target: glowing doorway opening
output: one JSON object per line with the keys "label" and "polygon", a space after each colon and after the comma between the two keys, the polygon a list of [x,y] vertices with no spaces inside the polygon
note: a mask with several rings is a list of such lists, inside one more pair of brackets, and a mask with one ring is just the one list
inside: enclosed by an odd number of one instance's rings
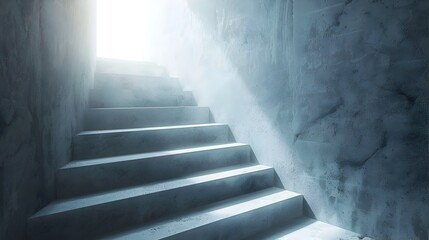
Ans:
{"label": "glowing doorway opening", "polygon": [[150,59],[151,53],[151,47],[152,43],[149,35],[153,30],[153,11],[151,11],[153,0],[97,0],[97,56],[100,58],[110,58],[142,61]]}

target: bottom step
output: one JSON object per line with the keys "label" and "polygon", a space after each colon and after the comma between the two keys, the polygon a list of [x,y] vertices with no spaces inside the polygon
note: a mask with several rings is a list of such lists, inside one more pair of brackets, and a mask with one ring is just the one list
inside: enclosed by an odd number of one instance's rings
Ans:
{"label": "bottom step", "polygon": [[277,239],[275,240],[340,240],[370,240],[372,239],[361,235],[338,227],[325,223],[310,218],[303,217],[296,219],[281,228],[274,229],[259,235],[250,238],[256,240],[262,239],[271,240]]}
{"label": "bottom step", "polygon": [[261,191],[221,202],[202,209],[196,210],[186,215],[177,216],[152,225],[133,230],[106,238],[107,239],[161,239],[165,238],[172,239],[238,239],[250,237],[258,233],[262,232],[298,217],[302,216],[303,199],[302,195],[277,188],[271,188]]}

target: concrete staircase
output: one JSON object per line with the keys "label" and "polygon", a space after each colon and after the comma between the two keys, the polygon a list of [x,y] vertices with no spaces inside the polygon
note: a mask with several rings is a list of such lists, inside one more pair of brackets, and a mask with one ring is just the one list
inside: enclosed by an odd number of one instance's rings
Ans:
{"label": "concrete staircase", "polygon": [[[57,175],[57,200],[42,209],[29,219],[29,239],[90,239],[94,238],[117,239],[242,239],[250,238],[263,239],[341,239],[360,239],[357,234],[303,217],[303,195],[282,189],[273,168],[259,165],[253,156],[250,145],[236,143],[227,124],[213,123],[208,107],[197,107],[191,93],[183,91],[177,79],[168,77],[161,68],[153,70],[157,66],[138,65],[133,67],[122,62],[100,61],[95,78],[95,87],[90,93],[89,106],[84,122],[85,131],[75,136],[73,143],[73,161],[59,169]],[[152,70],[137,71],[146,67]],[[120,69],[129,69],[121,74]]]}

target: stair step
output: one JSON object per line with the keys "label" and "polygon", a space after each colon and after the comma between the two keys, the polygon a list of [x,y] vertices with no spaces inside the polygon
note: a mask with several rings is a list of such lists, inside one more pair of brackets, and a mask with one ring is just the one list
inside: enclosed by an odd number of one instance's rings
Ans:
{"label": "stair step", "polygon": [[212,123],[210,124],[202,124],[161,127],[141,128],[129,129],[111,130],[89,131],[83,132],[74,137],[73,144],[73,158],[79,160],[103,157],[114,156],[146,152],[157,151],[181,149],[185,148],[206,146],[216,144],[233,143],[233,139],[227,124]]}
{"label": "stair step", "polygon": [[248,239],[250,240],[252,239],[257,240],[262,239],[271,240],[303,240],[301,239],[310,240],[371,240],[371,238],[363,236],[359,234],[313,219],[305,217],[300,217],[280,227],[272,229]]}
{"label": "stair step", "polygon": [[185,215],[167,219],[161,222],[155,223],[145,227],[131,230],[105,238],[106,239],[162,239],[166,238],[171,239],[243,239],[281,224],[292,220],[302,216],[303,208],[303,197],[299,194],[277,188],[270,188],[261,191],[236,198],[237,199],[223,201],[208,208],[197,210]]}
{"label": "stair step", "polygon": [[168,72],[165,68],[154,63],[148,62],[128,60],[113,59],[103,58],[97,58],[96,70],[97,72],[106,73],[123,73],[139,75],[167,76],[168,76]]}
{"label": "stair step", "polygon": [[127,89],[103,90],[105,89],[91,89],[89,95],[89,106],[94,108],[107,107],[155,107],[178,106],[196,106],[195,100],[191,91],[184,91],[173,93],[160,95],[158,92]]}
{"label": "stair step", "polygon": [[235,143],[230,144],[216,145],[211,146],[178,150],[154,152],[97,159],[78,161],[73,161],[60,169],[57,174],[57,193],[58,197],[63,198],[71,197],[129,186],[173,178],[183,176],[202,171],[246,163],[251,161],[250,154],[250,146],[245,144]]}
{"label": "stair step", "polygon": [[178,93],[182,92],[182,89],[178,79],[169,77],[148,76],[140,75],[125,74],[107,73],[95,73],[95,79],[94,88],[106,91],[115,91],[119,89],[127,89],[137,91],[150,92],[148,91],[156,92],[159,96],[163,96],[170,93]]}
{"label": "stair step", "polygon": [[204,124],[210,123],[210,113],[209,108],[205,107],[133,107],[129,108],[92,108],[88,109],[85,117],[84,124],[85,130],[96,130],[117,129],[134,128],[153,127],[177,125]]}
{"label": "stair step", "polygon": [[54,202],[50,204],[31,217],[29,221],[30,231],[30,236],[39,239],[79,239],[92,237],[110,230],[119,230],[123,228],[141,225],[146,222],[201,206],[274,186],[274,172],[272,168],[260,165],[252,165],[248,164],[210,172],[200,175],[156,183],[109,192]]}

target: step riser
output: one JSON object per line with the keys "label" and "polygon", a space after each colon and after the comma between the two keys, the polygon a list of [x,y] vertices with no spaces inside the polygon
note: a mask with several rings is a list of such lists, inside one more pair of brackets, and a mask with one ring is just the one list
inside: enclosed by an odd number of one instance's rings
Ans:
{"label": "step riser", "polygon": [[229,128],[225,125],[216,125],[214,126],[177,128],[171,129],[124,132],[101,134],[79,135],[74,138],[73,155],[73,159],[85,159],[101,157],[114,156],[137,153],[141,153],[155,151],[172,150],[177,149],[228,143],[232,141],[230,135]]}
{"label": "step riser", "polygon": [[57,193],[60,198],[71,197],[118,188],[183,176],[201,171],[230,166],[250,162],[250,148],[247,144],[242,146],[180,154],[169,156],[157,157],[99,165],[74,168],[60,169],[57,176]]}
{"label": "step riser", "polygon": [[205,124],[210,123],[210,114],[208,108],[198,107],[186,107],[182,108],[145,108],[143,109],[139,108],[117,109],[88,109],[84,122],[85,130],[103,130],[116,129],[135,128],[154,127],[180,125]]}
{"label": "step riser", "polygon": [[303,215],[303,196],[300,196],[276,203],[238,215],[200,227],[192,229],[164,239],[175,240],[200,239],[219,239],[226,240],[245,239],[259,233],[286,223]]}
{"label": "step riser", "polygon": [[112,90],[125,89],[137,91],[141,90],[147,92],[151,91],[156,92],[160,96],[162,96],[164,92],[174,92],[178,93],[182,92],[182,89],[178,80],[179,79],[164,77],[159,77],[141,76],[135,75],[117,74],[95,73],[95,83],[94,85],[95,89],[105,90],[107,91]]}
{"label": "step riser", "polygon": [[151,92],[144,91],[127,90],[123,90],[115,89],[117,90],[107,91],[95,89],[90,90],[89,99],[89,106],[93,108],[97,108],[132,107],[156,107],[179,106],[197,106],[191,91],[187,91],[176,93],[162,94]]}
{"label": "step riser", "polygon": [[30,237],[37,239],[81,239],[95,236],[98,234],[105,234],[109,231],[113,231],[127,227],[132,227],[157,218],[185,211],[200,206],[233,197],[274,186],[274,173],[273,169],[267,169],[256,172],[188,186],[164,191],[160,191],[152,194],[104,204],[86,208],[48,216],[30,219]]}

